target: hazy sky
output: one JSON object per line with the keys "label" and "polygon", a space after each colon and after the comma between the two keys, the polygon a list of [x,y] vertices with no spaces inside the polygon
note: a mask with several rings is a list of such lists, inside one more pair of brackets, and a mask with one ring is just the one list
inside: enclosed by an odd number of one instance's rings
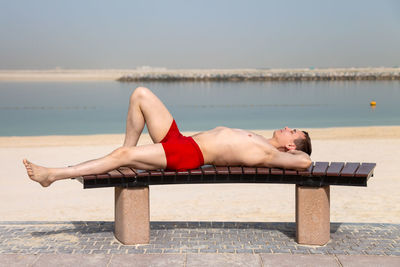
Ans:
{"label": "hazy sky", "polygon": [[394,0],[352,0],[279,1],[233,0],[174,0],[154,1],[58,0],[0,0],[0,69],[43,69],[59,67],[66,68],[134,68],[142,66],[177,68],[274,68],[325,67],[400,66],[400,1]]}

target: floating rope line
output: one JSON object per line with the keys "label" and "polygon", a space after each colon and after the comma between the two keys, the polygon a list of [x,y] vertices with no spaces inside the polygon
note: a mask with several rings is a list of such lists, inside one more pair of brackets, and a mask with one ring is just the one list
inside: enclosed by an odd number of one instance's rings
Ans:
{"label": "floating rope line", "polygon": [[242,108],[269,107],[314,107],[327,106],[331,106],[334,104],[184,104],[180,105],[173,105],[177,107],[182,107],[211,108],[231,108],[233,107],[238,108]]}

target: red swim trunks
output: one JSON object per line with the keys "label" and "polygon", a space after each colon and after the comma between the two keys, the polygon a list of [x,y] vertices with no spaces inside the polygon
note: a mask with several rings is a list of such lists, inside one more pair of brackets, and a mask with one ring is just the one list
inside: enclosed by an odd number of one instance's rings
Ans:
{"label": "red swim trunks", "polygon": [[192,137],[183,136],[180,132],[176,124],[174,119],[168,132],[161,142],[160,142],[163,146],[166,155],[167,163],[167,170],[184,170],[197,168],[204,164],[203,155],[199,147]]}

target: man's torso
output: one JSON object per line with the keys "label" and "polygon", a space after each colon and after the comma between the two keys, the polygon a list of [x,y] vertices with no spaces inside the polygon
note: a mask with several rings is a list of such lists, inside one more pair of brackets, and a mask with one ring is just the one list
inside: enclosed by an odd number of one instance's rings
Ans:
{"label": "man's torso", "polygon": [[267,139],[252,132],[240,129],[234,129],[223,127],[218,127],[209,131],[199,133],[192,136],[193,138],[199,146],[203,154],[205,164],[211,164],[224,166],[229,165],[260,166],[264,166],[268,161],[268,157],[271,151],[276,150],[273,146],[269,144]]}

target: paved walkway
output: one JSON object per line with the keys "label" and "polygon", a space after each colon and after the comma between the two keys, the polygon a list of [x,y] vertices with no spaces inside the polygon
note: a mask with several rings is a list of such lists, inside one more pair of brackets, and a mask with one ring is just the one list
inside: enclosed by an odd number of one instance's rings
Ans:
{"label": "paved walkway", "polygon": [[273,254],[214,254],[128,254],[124,255],[108,254],[103,255],[99,254],[84,255],[84,254],[65,255],[59,254],[44,254],[36,255],[0,254],[0,266],[38,266],[42,267],[49,266],[65,267],[75,266],[94,266],[92,267],[111,266],[119,267],[126,266],[144,267],[153,266],[164,266],[168,267],[175,266],[189,267],[193,266],[198,267],[202,266],[207,267],[217,266],[220,267],[245,267],[272,266],[270,267],[285,266],[308,267],[312,266],[337,267],[347,266],[368,267],[373,266],[382,267],[398,267],[400,263],[400,257],[392,256],[383,256],[339,255],[335,256],[331,255],[307,255]]}
{"label": "paved walkway", "polygon": [[[295,223],[208,222],[151,222],[151,244],[130,246],[121,245],[114,237],[113,232],[114,222],[0,222],[0,266],[7,262],[20,263],[24,265],[44,265],[49,264],[55,260],[61,264],[81,261],[86,265],[99,262],[108,266],[135,262],[139,267],[141,262],[146,266],[152,263],[181,266],[199,266],[219,262],[230,262],[239,263],[250,266],[268,266],[278,262],[297,263],[306,262],[320,265],[335,266],[352,266],[364,262],[400,266],[400,224],[331,223],[331,241],[324,247],[298,245],[295,241]],[[64,254],[70,254],[67,258]]]}

